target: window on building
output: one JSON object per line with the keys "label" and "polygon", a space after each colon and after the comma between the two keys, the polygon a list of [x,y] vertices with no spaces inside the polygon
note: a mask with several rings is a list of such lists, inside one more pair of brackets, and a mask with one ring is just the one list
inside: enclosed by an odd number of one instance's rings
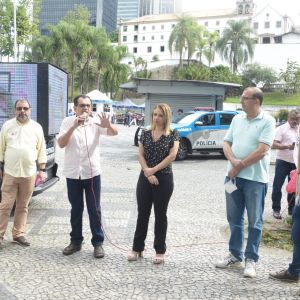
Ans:
{"label": "window on building", "polygon": [[133,47],[133,53],[137,53],[137,47]]}
{"label": "window on building", "polygon": [[127,42],[127,36],[123,36],[122,40],[124,41],[122,42]]}
{"label": "window on building", "polygon": [[152,35],[151,40],[154,40],[156,38],[153,36]]}
{"label": "window on building", "polygon": [[161,25],[161,29],[164,29],[164,25]]}
{"label": "window on building", "polygon": [[164,36],[162,34],[160,38],[161,38],[162,41],[164,38]]}
{"label": "window on building", "polygon": [[145,36],[144,37],[143,35],[142,40],[145,41]]}
{"label": "window on building", "polygon": [[138,25],[134,25],[134,31],[138,31]]}
{"label": "window on building", "polygon": [[265,21],[264,27],[266,28],[270,28],[270,22],[268,20],[266,23]]}
{"label": "window on building", "polygon": [[208,21],[205,21],[204,25],[207,27],[208,25]]}
{"label": "window on building", "polygon": [[243,6],[241,5],[239,5],[238,10],[238,14],[243,14]]}
{"label": "window on building", "polygon": [[249,14],[250,12],[250,7],[251,6],[247,5],[245,7],[245,14]]}
{"label": "window on building", "polygon": [[165,50],[165,46],[160,46],[160,52],[164,52]]}
{"label": "window on building", "polygon": [[264,44],[270,44],[270,37],[263,37],[262,42]]}
{"label": "window on building", "polygon": [[276,26],[277,28],[281,28],[282,26],[282,25],[281,21],[276,21]]}
{"label": "window on building", "polygon": [[260,28],[259,27],[259,23],[258,22],[254,22],[253,24],[253,28],[256,29]]}
{"label": "window on building", "polygon": [[219,26],[220,22],[218,21],[216,21],[216,26]]}
{"label": "window on building", "polygon": [[152,25],[152,30],[155,30],[155,25]]}
{"label": "window on building", "polygon": [[108,104],[103,104],[103,111],[106,112],[110,112],[110,105]]}
{"label": "window on building", "polygon": [[134,35],[134,42],[138,42],[138,35]]}
{"label": "window on building", "polygon": [[148,47],[147,48],[147,52],[150,53],[152,52],[152,47],[150,46]]}
{"label": "window on building", "polygon": [[274,38],[274,42],[277,43],[282,43],[282,36],[275,36]]}
{"label": "window on building", "polygon": [[123,27],[123,32],[127,32],[128,28],[128,26],[126,25],[124,26]]}
{"label": "window on building", "polygon": [[147,30],[146,29],[146,26],[143,26],[143,31]]}
{"label": "window on building", "polygon": [[95,112],[97,111],[97,104],[92,104],[92,111]]}

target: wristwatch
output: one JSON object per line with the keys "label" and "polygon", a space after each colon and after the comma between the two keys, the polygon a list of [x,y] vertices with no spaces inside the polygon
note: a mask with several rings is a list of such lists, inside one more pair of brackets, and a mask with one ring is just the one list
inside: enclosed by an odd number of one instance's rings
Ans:
{"label": "wristwatch", "polygon": [[39,171],[46,172],[46,169],[39,169]]}

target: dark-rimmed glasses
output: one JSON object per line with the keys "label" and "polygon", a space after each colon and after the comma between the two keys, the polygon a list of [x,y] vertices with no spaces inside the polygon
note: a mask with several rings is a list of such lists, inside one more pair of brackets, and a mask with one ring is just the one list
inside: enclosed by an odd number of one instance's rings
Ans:
{"label": "dark-rimmed glasses", "polygon": [[242,101],[250,100],[254,100],[257,98],[253,97],[241,96],[240,99]]}
{"label": "dark-rimmed glasses", "polygon": [[79,104],[78,106],[81,108],[87,107],[88,108],[92,107],[91,106],[90,104]]}
{"label": "dark-rimmed glasses", "polygon": [[18,111],[23,111],[21,110],[27,111],[31,108],[27,107],[16,107],[17,112]]}

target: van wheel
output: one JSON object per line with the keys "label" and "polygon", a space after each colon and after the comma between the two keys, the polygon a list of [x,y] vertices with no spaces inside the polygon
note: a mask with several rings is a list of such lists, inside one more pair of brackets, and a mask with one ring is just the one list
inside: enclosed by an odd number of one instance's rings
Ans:
{"label": "van wheel", "polygon": [[186,159],[188,154],[188,150],[187,143],[185,139],[181,139],[180,141],[179,148],[177,153],[176,160],[178,160],[178,161]]}

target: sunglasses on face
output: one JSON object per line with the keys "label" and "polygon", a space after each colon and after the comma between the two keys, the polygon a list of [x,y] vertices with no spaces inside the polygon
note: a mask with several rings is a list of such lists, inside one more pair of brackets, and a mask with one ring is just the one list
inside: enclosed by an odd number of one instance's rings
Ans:
{"label": "sunglasses on face", "polygon": [[31,108],[27,107],[16,107],[17,112],[18,111],[23,111],[21,110],[27,111]]}

